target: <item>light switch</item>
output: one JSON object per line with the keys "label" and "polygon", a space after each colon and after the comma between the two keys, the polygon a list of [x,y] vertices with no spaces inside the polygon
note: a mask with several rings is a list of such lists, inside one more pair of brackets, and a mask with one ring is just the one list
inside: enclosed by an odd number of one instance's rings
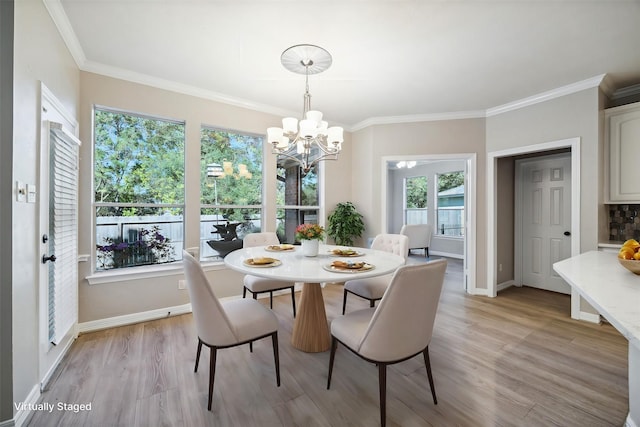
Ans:
{"label": "light switch", "polygon": [[16,181],[16,201],[19,202],[25,202],[26,200],[26,188],[25,184],[19,181]]}
{"label": "light switch", "polygon": [[36,185],[34,184],[27,184],[27,203],[36,203]]}

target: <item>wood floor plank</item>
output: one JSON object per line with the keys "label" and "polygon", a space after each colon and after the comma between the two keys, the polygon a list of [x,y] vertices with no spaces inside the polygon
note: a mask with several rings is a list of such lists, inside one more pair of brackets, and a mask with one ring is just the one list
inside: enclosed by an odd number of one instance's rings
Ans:
{"label": "wood floor plank", "polygon": [[[245,346],[219,351],[212,412],[206,410],[209,360],[209,349],[203,349],[199,372],[193,373],[197,341],[192,315],[188,314],[79,336],[42,397],[42,402],[92,403],[92,411],[75,414],[67,412],[37,413],[27,423],[31,426],[56,426],[157,425],[193,427],[212,426],[374,426],[379,424],[378,370],[341,346],[337,351],[331,390],[326,389],[329,352],[312,354],[295,350],[290,344],[293,321],[290,293],[275,297],[273,310],[278,319],[282,386],[276,387],[271,340],[256,342],[253,353]],[[570,319],[570,300],[567,296],[530,288],[508,288],[493,298],[466,295],[462,288],[462,263],[450,259],[430,349],[431,362],[439,404],[432,403],[423,360],[419,356],[387,369],[387,426],[594,426],[623,425],[628,411],[627,342],[610,324],[590,324]],[[327,284],[322,290],[328,322],[342,314],[342,284]],[[369,302],[353,296],[348,302],[347,312],[367,307]],[[411,256],[409,262],[422,262],[423,258]],[[268,298],[258,300],[268,307]]]}

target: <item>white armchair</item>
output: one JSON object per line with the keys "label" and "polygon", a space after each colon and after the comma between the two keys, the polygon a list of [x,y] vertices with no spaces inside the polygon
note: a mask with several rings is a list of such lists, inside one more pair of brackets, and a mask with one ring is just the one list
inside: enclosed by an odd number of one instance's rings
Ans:
{"label": "white armchair", "polygon": [[406,235],[409,239],[409,246],[408,244],[409,251],[412,249],[425,249],[425,257],[429,258],[429,248],[433,232],[433,226],[429,224],[412,224],[408,225],[403,225],[399,234]]}

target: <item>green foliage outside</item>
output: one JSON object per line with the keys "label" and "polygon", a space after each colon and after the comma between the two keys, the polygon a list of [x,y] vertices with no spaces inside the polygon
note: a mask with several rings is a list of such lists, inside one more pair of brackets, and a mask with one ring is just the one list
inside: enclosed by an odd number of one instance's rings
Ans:
{"label": "green foliage outside", "polygon": [[[241,206],[262,204],[262,179],[263,137],[255,136],[207,128],[203,128],[201,132],[201,204],[206,205],[228,205]],[[222,208],[218,209],[207,209],[209,214],[220,214],[230,221],[244,221],[255,216],[256,209]],[[216,163],[222,167],[225,161],[232,162],[233,170],[232,174],[225,174],[217,178],[207,178],[207,165]],[[250,178],[240,176],[238,169],[239,164],[245,164],[251,175]]]}
{"label": "green foliage outside", "polygon": [[406,178],[406,208],[427,208],[428,181],[426,176],[417,176],[417,177]]}
{"label": "green foliage outside", "polygon": [[[427,207],[428,181],[426,176],[418,176],[416,177],[407,178],[406,183],[406,208],[413,209],[423,209]],[[446,173],[438,175],[438,192],[444,191],[464,184],[464,173],[460,171],[458,172]]]}
{"label": "green foliage outside", "polygon": [[[184,124],[103,110],[95,110],[95,163],[94,177],[95,201],[109,203],[149,203],[184,204],[184,145],[185,137]],[[156,208],[123,207],[100,208],[99,215],[120,216],[133,216],[152,215],[158,213]],[[181,209],[166,208],[167,213],[181,214]]]}

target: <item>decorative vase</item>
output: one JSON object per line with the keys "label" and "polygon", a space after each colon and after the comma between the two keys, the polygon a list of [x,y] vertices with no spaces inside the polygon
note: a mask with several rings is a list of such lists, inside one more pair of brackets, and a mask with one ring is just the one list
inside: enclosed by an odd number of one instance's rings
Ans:
{"label": "decorative vase", "polygon": [[319,240],[315,239],[311,239],[313,240],[302,240],[301,245],[302,243],[302,252],[304,256],[310,257],[314,257],[318,255],[319,249]]}

